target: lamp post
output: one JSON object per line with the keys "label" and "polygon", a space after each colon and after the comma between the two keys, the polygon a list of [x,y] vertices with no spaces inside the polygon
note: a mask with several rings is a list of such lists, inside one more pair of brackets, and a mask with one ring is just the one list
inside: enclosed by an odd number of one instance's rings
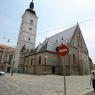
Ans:
{"label": "lamp post", "polygon": [[14,71],[14,67],[15,61],[13,61],[12,71],[11,72],[11,76],[13,76]]}
{"label": "lamp post", "polygon": [[11,76],[13,76],[14,70],[14,66],[15,62],[14,57],[13,55],[13,62],[11,68]]}

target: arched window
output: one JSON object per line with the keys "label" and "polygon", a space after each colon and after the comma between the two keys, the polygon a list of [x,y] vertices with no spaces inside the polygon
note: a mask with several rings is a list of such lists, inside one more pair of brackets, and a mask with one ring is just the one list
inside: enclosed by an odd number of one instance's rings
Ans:
{"label": "arched window", "polygon": [[41,64],[41,56],[39,56],[39,64]]}
{"label": "arched window", "polygon": [[33,20],[30,20],[30,25],[34,26],[33,25]]}
{"label": "arched window", "polygon": [[47,64],[47,56],[45,56],[45,64]]}

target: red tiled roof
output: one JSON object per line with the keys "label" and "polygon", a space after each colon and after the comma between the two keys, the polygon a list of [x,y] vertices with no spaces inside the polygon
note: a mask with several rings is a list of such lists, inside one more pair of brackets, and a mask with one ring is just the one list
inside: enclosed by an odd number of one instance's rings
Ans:
{"label": "red tiled roof", "polygon": [[11,46],[0,44],[0,48],[4,48],[2,49],[6,48],[13,49],[11,50],[15,51],[15,48]]}

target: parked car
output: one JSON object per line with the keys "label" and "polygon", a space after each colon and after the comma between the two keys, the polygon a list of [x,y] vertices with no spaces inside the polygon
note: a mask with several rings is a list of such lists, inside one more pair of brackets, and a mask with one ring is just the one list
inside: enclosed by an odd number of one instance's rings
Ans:
{"label": "parked car", "polygon": [[4,71],[0,71],[0,75],[4,75],[6,73]]}

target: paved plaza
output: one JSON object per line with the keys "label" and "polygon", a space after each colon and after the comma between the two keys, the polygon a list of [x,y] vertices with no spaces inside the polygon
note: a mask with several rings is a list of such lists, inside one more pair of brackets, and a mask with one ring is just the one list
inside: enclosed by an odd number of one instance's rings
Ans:
{"label": "paved plaza", "polygon": [[[61,93],[65,92],[64,91],[64,81],[63,83],[64,78],[63,76],[49,75],[31,75],[19,74],[15,74],[12,76],[9,74],[5,74],[4,76],[0,76],[0,95],[65,95]],[[87,90],[91,90],[93,88],[91,87],[90,86],[90,76],[88,75],[86,76],[66,76],[66,81],[67,91],[67,95],[81,95],[79,94]],[[61,94],[56,94],[59,93]]]}

